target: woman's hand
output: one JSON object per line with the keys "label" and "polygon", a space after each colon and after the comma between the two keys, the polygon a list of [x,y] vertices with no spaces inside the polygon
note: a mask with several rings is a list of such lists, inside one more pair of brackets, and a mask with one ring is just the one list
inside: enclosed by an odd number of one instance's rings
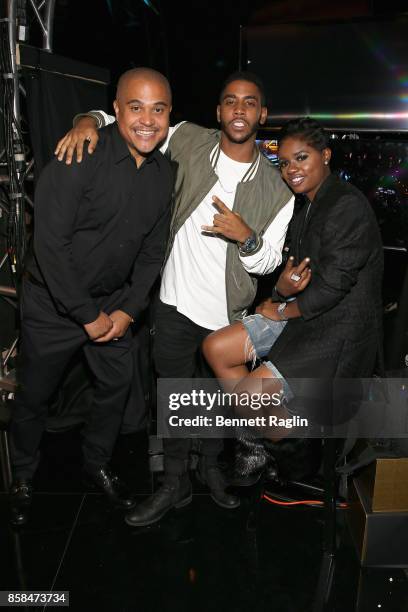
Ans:
{"label": "woman's hand", "polygon": [[261,314],[265,317],[276,321],[280,321],[282,320],[278,314],[277,309],[280,303],[278,302],[273,302],[270,297],[262,302],[258,305],[255,311],[257,314]]}
{"label": "woman's hand", "polygon": [[271,319],[275,321],[281,321],[301,317],[302,313],[300,312],[299,307],[296,299],[286,305],[285,311],[285,318],[281,317],[278,312],[278,308],[281,302],[273,302],[271,298],[268,299],[260,303],[256,309],[256,314],[261,314],[265,317]]}
{"label": "woman's hand", "polygon": [[276,288],[280,295],[284,297],[290,297],[304,290],[311,280],[311,270],[309,266],[310,258],[306,257],[298,266],[294,266],[294,258],[292,255],[288,260],[286,265],[280,276],[276,286]]}

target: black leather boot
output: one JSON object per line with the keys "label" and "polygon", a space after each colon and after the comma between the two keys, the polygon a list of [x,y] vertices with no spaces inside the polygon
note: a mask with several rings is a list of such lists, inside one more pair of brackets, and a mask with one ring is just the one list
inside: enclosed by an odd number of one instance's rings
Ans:
{"label": "black leather boot", "polygon": [[209,464],[205,456],[200,458],[197,474],[198,479],[204,484],[206,484],[210,490],[211,497],[216,504],[223,508],[232,509],[239,507],[240,503],[240,499],[236,496],[231,494],[226,491],[228,484],[220,468],[215,464]]}
{"label": "black leather boot", "polygon": [[125,509],[129,509],[133,507],[136,502],[123,482],[119,478],[118,476],[105,466],[95,469],[85,467],[85,479],[87,484],[91,484],[99,491],[105,494],[109,501],[116,506]]}
{"label": "black leather boot", "polygon": [[235,454],[235,459],[233,468],[229,474],[227,479],[229,486],[251,486],[259,480],[268,463],[268,454],[264,446],[263,440],[255,438],[250,435],[241,434],[236,443]]}
{"label": "black leather boot", "polygon": [[28,479],[17,479],[12,483],[9,495],[10,505],[10,517],[11,523],[15,526],[22,526],[27,522],[32,501],[32,481]]}
{"label": "black leather boot", "polygon": [[266,439],[257,439],[245,434],[240,436],[237,442],[234,468],[228,478],[228,483],[232,486],[250,486],[256,483],[264,472],[266,480],[283,482],[289,480],[295,480],[299,481],[312,478],[317,474],[321,463],[321,441],[317,439],[299,439],[295,438],[285,439],[276,442]]}
{"label": "black leather boot", "polygon": [[192,499],[192,489],[190,480],[187,472],[180,475],[166,475],[163,485],[154,493],[135,507],[133,511],[125,516],[125,520],[128,525],[133,526],[147,526],[156,523],[165,516],[165,514],[173,508],[181,508],[191,503]]}

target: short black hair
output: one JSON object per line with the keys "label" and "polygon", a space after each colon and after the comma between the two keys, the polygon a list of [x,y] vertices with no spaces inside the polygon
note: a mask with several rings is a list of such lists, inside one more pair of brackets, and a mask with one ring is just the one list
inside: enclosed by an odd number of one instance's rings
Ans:
{"label": "short black hair", "polygon": [[264,86],[262,80],[254,73],[247,71],[235,71],[227,77],[223,84],[221,88],[220,97],[221,102],[224,91],[230,83],[240,80],[241,81],[246,81],[254,84],[258,89],[260,94],[261,102],[261,106],[266,106],[266,99]]}
{"label": "short black hair", "polygon": [[122,85],[132,78],[144,78],[148,80],[153,80],[158,82],[162,84],[167,89],[171,103],[172,97],[172,93],[169,81],[162,73],[154,69],[147,67],[140,66],[132,68],[126,71],[120,76],[118,80],[116,92],[116,97]]}
{"label": "short black hair", "polygon": [[279,133],[278,139],[280,145],[287,137],[297,137],[305,142],[314,149],[321,151],[329,147],[329,137],[324,127],[317,121],[309,117],[299,117],[286,122]]}

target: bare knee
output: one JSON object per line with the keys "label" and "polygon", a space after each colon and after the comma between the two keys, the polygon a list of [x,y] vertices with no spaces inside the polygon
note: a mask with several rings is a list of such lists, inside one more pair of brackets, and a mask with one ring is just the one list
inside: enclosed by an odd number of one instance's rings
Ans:
{"label": "bare knee", "polygon": [[224,363],[223,356],[224,350],[223,343],[216,331],[207,336],[204,340],[202,346],[202,350],[206,360],[211,366],[218,365]]}

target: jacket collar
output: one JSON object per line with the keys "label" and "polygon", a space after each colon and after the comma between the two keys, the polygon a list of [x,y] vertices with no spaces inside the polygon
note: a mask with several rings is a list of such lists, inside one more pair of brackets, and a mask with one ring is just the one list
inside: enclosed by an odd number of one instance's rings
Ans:
{"label": "jacket collar", "polygon": [[330,173],[323,182],[318,190],[312,203],[312,207],[323,197],[324,197],[330,188],[336,183],[340,181],[339,177],[336,174]]}
{"label": "jacket collar", "polygon": [[305,202],[297,217],[297,228],[299,233],[304,233],[309,225],[310,221],[319,209],[320,200],[321,201],[333,185],[337,183],[341,180],[337,175],[331,173],[322,183],[312,202],[306,197],[304,198]]}
{"label": "jacket collar", "polygon": [[[260,158],[261,154],[257,146],[256,148],[257,150],[255,153],[254,158],[250,166],[240,182],[244,183],[252,180],[255,176],[260,162]],[[213,148],[210,153],[210,163],[214,171],[215,171],[218,161],[220,154],[220,145],[218,142]]]}

